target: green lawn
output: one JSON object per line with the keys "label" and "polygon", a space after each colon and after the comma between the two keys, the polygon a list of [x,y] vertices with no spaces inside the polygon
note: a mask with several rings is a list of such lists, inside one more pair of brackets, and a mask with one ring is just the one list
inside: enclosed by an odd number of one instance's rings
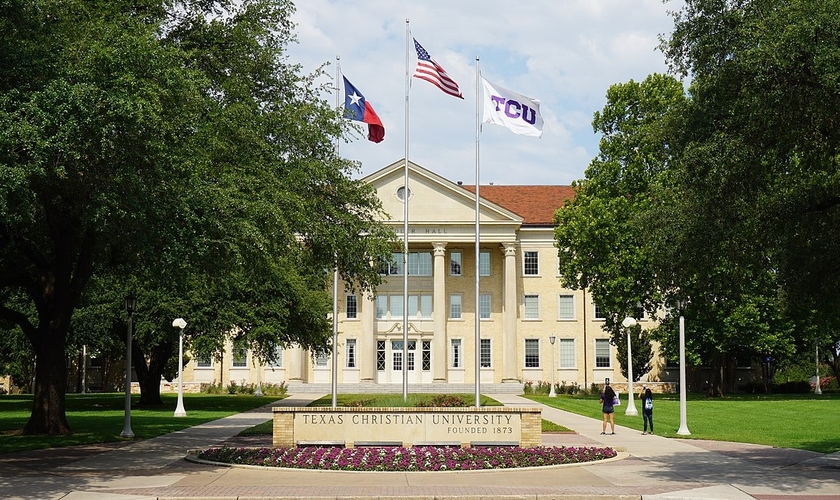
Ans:
{"label": "green lawn", "polygon": [[[687,424],[690,434],[689,438],[740,442],[809,450],[826,453],[840,451],[840,432],[836,423],[840,410],[840,394],[826,394],[815,396],[811,394],[793,395],[737,395],[716,399],[709,399],[693,394],[688,397],[686,406]],[[654,422],[656,434],[668,437],[683,437],[676,434],[680,422],[679,409],[679,399],[677,395],[654,395]],[[528,395],[529,399],[564,410],[601,420],[601,410],[597,396],[577,396],[559,395],[555,398]],[[627,403],[626,394],[622,394],[622,405],[616,408],[615,418],[616,424],[643,431],[643,422],[639,400],[635,401],[639,415],[634,417],[624,415]]]}
{"label": "green lawn", "polygon": [[[125,395],[121,393],[102,394],[67,394],[67,419],[73,431],[73,435],[58,437],[34,436],[20,436],[20,431],[29,419],[32,403],[32,395],[4,395],[0,397],[0,454],[18,451],[117,441],[124,440],[118,436],[123,431]],[[238,413],[267,404],[282,398],[277,396],[255,397],[251,395],[205,395],[193,394],[183,395],[187,417],[173,417],[177,401],[177,394],[163,394],[163,407],[145,408],[133,407],[131,413],[131,427],[136,439],[147,439]],[[139,395],[134,395],[134,404],[139,400]]]}
{"label": "green lawn", "polygon": [[[740,395],[717,399],[707,399],[697,395],[689,395],[687,406],[687,422],[692,438],[752,443],[810,450],[826,453],[840,451],[840,435],[834,422],[840,414],[840,394],[817,395]],[[0,395],[0,454],[24,450],[119,441],[124,419],[124,395],[119,393],[106,394],[67,395],[67,417],[74,434],[62,437],[22,436],[19,432],[28,420],[32,402],[31,396]],[[146,439],[228,416],[276,401],[280,397],[270,396],[259,398],[248,395],[184,395],[184,403],[188,417],[178,418],[173,416],[177,395],[163,395],[164,406],[159,408],[132,408],[131,427],[137,439]],[[679,403],[676,395],[655,395],[654,421],[657,434],[674,438],[679,425]],[[559,395],[555,399],[544,396],[526,396],[534,401],[601,420],[600,406],[596,397]],[[342,406],[406,406],[430,399],[433,395],[409,394],[409,403],[403,402],[402,395],[338,394],[338,404]],[[642,431],[642,416],[625,417],[626,395],[622,395],[622,404],[616,413],[616,424]],[[245,432],[271,433],[270,421]],[[314,404],[331,406],[331,396],[325,396]],[[499,405],[495,400],[482,396],[482,405]],[[544,432],[563,430],[554,428],[547,422],[543,422]],[[470,401],[475,398],[470,395],[460,395]]]}

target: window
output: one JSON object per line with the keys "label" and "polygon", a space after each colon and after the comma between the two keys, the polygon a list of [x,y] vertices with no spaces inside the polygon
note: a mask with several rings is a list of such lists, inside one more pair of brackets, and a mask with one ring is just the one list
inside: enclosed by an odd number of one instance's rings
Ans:
{"label": "window", "polygon": [[490,256],[490,252],[484,251],[480,251],[479,256],[479,270],[480,276],[490,276],[491,264]]}
{"label": "window", "polygon": [[391,341],[392,361],[393,370],[398,371],[402,371],[403,367],[403,341]]}
{"label": "window", "polygon": [[[408,256],[408,271],[409,275],[418,276],[432,276],[432,256],[430,252],[410,252]],[[392,252],[391,261],[382,263],[380,273],[386,275],[403,275],[403,252]]]}
{"label": "window", "polygon": [[404,306],[403,295],[389,295],[388,298],[389,304],[388,309],[389,317],[392,319],[403,319],[403,314]]}
{"label": "window", "polygon": [[450,252],[450,276],[461,276],[462,270],[462,256],[460,251],[458,252]]}
{"label": "window", "polygon": [[575,343],[574,339],[559,339],[559,368],[575,368]]}
{"label": "window", "polygon": [[[402,319],[403,315],[403,295],[380,295],[376,297],[376,319],[380,320],[395,319]],[[432,295],[409,295],[408,308],[408,316],[414,318],[419,317],[424,319],[428,319],[432,318],[432,312],[433,299]]]}
{"label": "window", "polygon": [[596,368],[608,368],[611,366],[610,353],[610,348],[609,339],[595,339],[595,364]]}
{"label": "window", "polygon": [[356,362],[357,364],[356,355],[356,339],[347,339],[345,348],[346,348],[345,354],[346,358],[346,368],[356,368]]}
{"label": "window", "polygon": [[[209,355],[196,356],[196,363],[198,368],[208,368],[212,367],[212,357]],[[102,362],[97,358],[91,358],[91,366],[98,366],[94,364],[94,360]]]}
{"label": "window", "polygon": [[491,339],[480,339],[480,368],[490,368],[491,366],[492,353],[491,348]]}
{"label": "window", "polygon": [[354,295],[346,295],[346,319],[356,319],[358,310],[357,296],[353,294]]}
{"label": "window", "polygon": [[594,307],[594,319],[598,320],[602,320],[606,319],[606,317],[604,311],[597,305],[599,304],[595,304]]}
{"label": "window", "polygon": [[408,268],[409,275],[418,276],[432,276],[432,255],[428,252],[417,252],[413,253],[409,253]]}
{"label": "window", "polygon": [[450,319],[462,319],[462,295],[458,294],[451,294],[450,297]]}
{"label": "window", "polygon": [[540,364],[539,347],[539,339],[525,339],[525,368],[539,368]]}
{"label": "window", "polygon": [[524,275],[529,276],[535,276],[539,275],[539,260],[537,251],[524,251]]}
{"label": "window", "polygon": [[480,294],[479,299],[479,305],[480,319],[490,319],[491,315],[491,296],[488,294]]}
{"label": "window", "polygon": [[450,354],[451,360],[451,368],[462,368],[462,343],[461,339],[451,339],[451,350]]}
{"label": "window", "polygon": [[321,350],[316,353],[315,360],[315,368],[324,368],[328,367],[329,363],[329,353],[325,350]]}
{"label": "window", "polygon": [[524,319],[540,319],[539,308],[539,295],[525,295],[524,298],[524,310],[523,308]]}
{"label": "window", "polygon": [[642,320],[646,319],[645,316],[645,312],[644,307],[640,304],[638,304],[634,309],[634,317],[638,320]]}
{"label": "window", "polygon": [[242,345],[234,345],[232,351],[232,366],[236,368],[247,367],[247,350],[246,346]]}
{"label": "window", "polygon": [[376,298],[376,319],[386,319],[388,306],[388,297],[384,295],[378,295]]}
{"label": "window", "polygon": [[393,252],[390,261],[382,262],[381,267],[380,274],[387,275],[403,275],[403,252]]}
{"label": "window", "polygon": [[415,361],[416,345],[416,341],[412,340],[408,342],[407,356],[408,354],[407,360],[406,367],[407,365],[407,370],[411,371],[415,370]]}
{"label": "window", "polygon": [[421,362],[423,371],[430,371],[431,367],[431,341],[423,340],[421,346],[422,344]]}
{"label": "window", "polygon": [[268,366],[271,368],[283,368],[283,358],[284,348],[281,346],[276,346],[274,354],[274,360],[270,362]]}
{"label": "window", "polygon": [[378,371],[384,371],[386,367],[386,342],[383,340],[377,340],[377,347],[376,362]]}
{"label": "window", "polygon": [[[431,319],[432,315],[432,295],[409,295],[408,310],[408,314],[410,318],[417,318],[419,313],[421,318]],[[402,297],[400,295],[400,302],[402,301]]]}
{"label": "window", "polygon": [[575,320],[574,295],[559,295],[558,302],[558,319],[565,320]]}

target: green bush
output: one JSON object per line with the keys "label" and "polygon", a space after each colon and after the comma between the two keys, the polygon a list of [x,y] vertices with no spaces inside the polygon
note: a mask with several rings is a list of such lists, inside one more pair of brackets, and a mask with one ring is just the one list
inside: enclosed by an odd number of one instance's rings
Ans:
{"label": "green bush", "polygon": [[460,396],[443,394],[439,394],[426,401],[416,402],[416,407],[466,407],[471,405],[471,403],[466,401]]}

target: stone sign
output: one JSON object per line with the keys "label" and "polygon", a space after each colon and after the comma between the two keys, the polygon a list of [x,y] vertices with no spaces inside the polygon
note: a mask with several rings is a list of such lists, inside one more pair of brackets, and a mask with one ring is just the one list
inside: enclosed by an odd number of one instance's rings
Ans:
{"label": "stone sign", "polygon": [[289,447],[307,445],[374,446],[405,446],[438,445],[458,446],[495,445],[537,446],[541,444],[541,412],[540,408],[514,407],[486,407],[428,408],[400,407],[372,408],[278,407],[273,409],[273,447]]}

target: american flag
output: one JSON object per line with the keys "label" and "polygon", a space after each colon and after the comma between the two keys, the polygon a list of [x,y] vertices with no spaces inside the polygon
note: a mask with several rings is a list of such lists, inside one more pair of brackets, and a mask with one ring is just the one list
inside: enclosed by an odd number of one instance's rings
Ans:
{"label": "american flag", "polygon": [[457,83],[451,79],[444,69],[432,59],[428,52],[414,39],[415,48],[417,53],[418,61],[413,77],[428,81],[443,91],[445,93],[463,99]]}

